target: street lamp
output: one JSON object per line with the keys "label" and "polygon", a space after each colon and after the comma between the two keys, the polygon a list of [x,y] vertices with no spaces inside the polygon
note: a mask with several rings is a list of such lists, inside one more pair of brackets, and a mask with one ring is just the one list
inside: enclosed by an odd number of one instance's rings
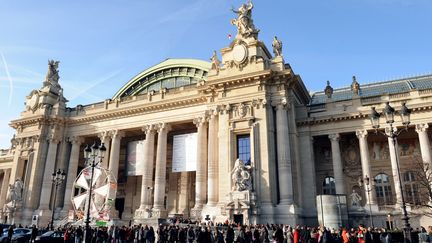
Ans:
{"label": "street lamp", "polygon": [[364,184],[365,188],[365,189],[368,195],[369,212],[370,224],[372,228],[374,228],[374,224],[372,215],[371,198],[371,194],[370,194],[372,190],[372,186],[373,186],[370,182],[370,178],[366,174],[364,178],[359,178],[359,180],[358,182],[360,187],[363,187]]}
{"label": "street lamp", "polygon": [[105,155],[106,149],[103,142],[100,146],[97,146],[95,142],[91,147],[88,144],[84,150],[84,154],[85,164],[90,167],[91,167],[91,173],[89,189],[88,193],[86,218],[85,222],[84,241],[87,242],[87,238],[91,236],[90,227],[90,211],[92,196],[92,191],[94,172],[94,168],[99,165],[102,161]]}
{"label": "street lamp", "polygon": [[52,182],[54,186],[54,197],[52,209],[51,220],[51,230],[54,230],[54,219],[55,209],[57,194],[58,186],[61,185],[64,181],[66,177],[66,174],[64,170],[62,170],[58,169],[58,170],[53,172],[52,175]]}
{"label": "street lamp", "polygon": [[392,139],[396,162],[399,184],[400,189],[401,193],[402,207],[402,211],[403,215],[402,219],[404,223],[403,231],[404,237],[405,242],[411,242],[411,228],[405,202],[403,190],[401,177],[400,173],[399,158],[397,151],[397,138],[402,131],[407,131],[408,127],[410,123],[410,118],[411,110],[406,107],[406,103],[403,101],[401,109],[398,113],[401,117],[402,124],[406,127],[399,131],[395,130],[393,126],[394,121],[395,109],[389,105],[389,102],[386,102],[386,105],[383,111],[386,121],[389,127],[387,134],[377,130],[380,126],[379,121],[380,115],[373,106],[370,117],[372,126],[377,134],[379,132],[387,137]]}

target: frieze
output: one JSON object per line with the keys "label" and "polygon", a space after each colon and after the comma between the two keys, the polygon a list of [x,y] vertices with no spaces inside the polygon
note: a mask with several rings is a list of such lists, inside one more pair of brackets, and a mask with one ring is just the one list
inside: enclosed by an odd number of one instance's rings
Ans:
{"label": "frieze", "polygon": [[96,121],[100,121],[114,119],[118,119],[123,117],[127,117],[140,114],[151,112],[156,110],[160,111],[165,110],[171,110],[176,109],[180,107],[186,107],[206,102],[207,101],[206,97],[198,97],[194,98],[185,100],[174,101],[169,103],[156,104],[152,104],[147,106],[137,106],[134,108],[127,107],[107,113],[107,111],[99,112],[93,115],[89,115],[81,117],[73,118],[69,118],[68,124],[75,124],[90,123]]}

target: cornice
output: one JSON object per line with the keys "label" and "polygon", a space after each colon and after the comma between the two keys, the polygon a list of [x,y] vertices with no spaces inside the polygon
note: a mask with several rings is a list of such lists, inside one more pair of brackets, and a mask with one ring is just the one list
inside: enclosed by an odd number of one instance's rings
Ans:
{"label": "cornice", "polygon": [[197,96],[189,98],[177,100],[163,101],[156,102],[147,104],[142,104],[130,107],[118,108],[111,111],[109,110],[102,110],[99,112],[92,114],[73,117],[70,117],[67,123],[70,125],[74,125],[86,123],[90,123],[96,121],[101,121],[121,118],[124,117],[128,117],[140,114],[147,113],[155,112],[165,110],[171,110],[176,109],[182,107],[188,107],[199,104],[203,104],[207,102],[207,98],[202,96]]}
{"label": "cornice", "polygon": [[211,77],[208,77],[208,80],[201,85],[197,86],[199,91],[204,91],[209,89],[213,87],[214,88],[218,88],[223,87],[228,88],[232,86],[236,86],[240,84],[251,83],[253,83],[257,81],[264,80],[268,79],[274,76],[275,72],[271,70],[263,70],[265,71],[252,72],[245,74],[241,74],[223,77],[215,76],[215,78]]}
{"label": "cornice", "polygon": [[63,117],[51,117],[43,115],[38,115],[40,116],[33,116],[28,118],[24,118],[13,120],[8,124],[12,127],[12,128],[17,129],[21,127],[26,127],[38,124],[39,126],[45,124],[58,124],[60,125],[65,123],[66,119]]}
{"label": "cornice", "polygon": [[[364,113],[360,112],[356,114],[352,113],[339,115],[335,115],[325,116],[321,118],[314,117],[301,120],[296,121],[297,126],[307,126],[321,124],[330,123],[340,121],[364,119],[369,117],[369,113]],[[411,109],[412,113],[432,110],[432,106],[423,106],[419,107],[416,107]]]}

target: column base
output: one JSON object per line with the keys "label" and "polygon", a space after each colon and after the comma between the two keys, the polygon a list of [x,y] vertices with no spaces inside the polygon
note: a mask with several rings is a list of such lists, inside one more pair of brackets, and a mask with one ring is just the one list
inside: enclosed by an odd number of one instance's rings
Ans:
{"label": "column base", "polygon": [[297,225],[299,221],[298,216],[299,209],[298,208],[295,204],[278,204],[275,209],[274,221],[278,224],[282,224]]}
{"label": "column base", "polygon": [[202,216],[202,210],[203,210],[202,206],[200,207],[195,207],[190,210],[190,212],[191,216],[190,214],[191,219],[198,221],[201,221],[203,219]]}
{"label": "column base", "polygon": [[167,218],[167,211],[164,209],[153,208],[151,213],[152,213],[151,217],[154,218],[158,219],[161,218]]}
{"label": "column base", "polygon": [[152,210],[149,208],[141,207],[135,211],[134,216],[134,220],[139,220],[152,218]]}
{"label": "column base", "polygon": [[38,215],[38,225],[41,227],[49,227],[51,222],[52,210],[48,209],[38,209],[32,214],[37,215]]}

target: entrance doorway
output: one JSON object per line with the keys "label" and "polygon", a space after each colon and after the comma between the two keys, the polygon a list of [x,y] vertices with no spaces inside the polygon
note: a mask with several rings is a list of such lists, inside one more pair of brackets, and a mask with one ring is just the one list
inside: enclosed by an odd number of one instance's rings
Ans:
{"label": "entrance doorway", "polygon": [[243,214],[235,214],[233,215],[234,223],[237,224],[243,225]]}

